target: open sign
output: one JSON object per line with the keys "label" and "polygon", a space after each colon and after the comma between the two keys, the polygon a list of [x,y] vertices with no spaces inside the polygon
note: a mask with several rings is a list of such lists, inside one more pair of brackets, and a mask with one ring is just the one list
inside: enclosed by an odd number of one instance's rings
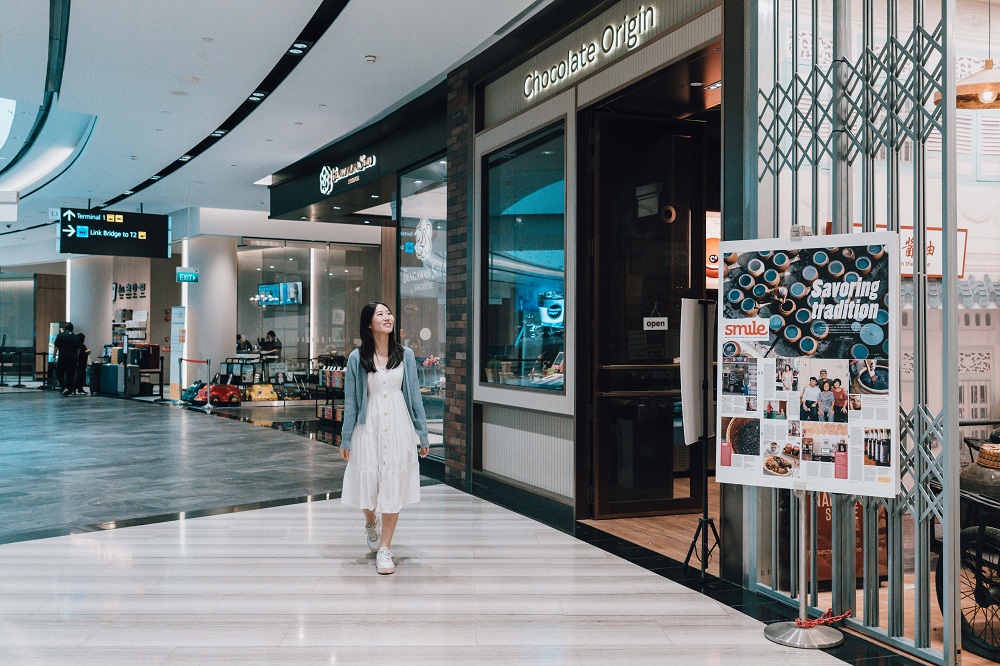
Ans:
{"label": "open sign", "polygon": [[643,319],[643,331],[660,330],[668,330],[668,317],[648,317]]}

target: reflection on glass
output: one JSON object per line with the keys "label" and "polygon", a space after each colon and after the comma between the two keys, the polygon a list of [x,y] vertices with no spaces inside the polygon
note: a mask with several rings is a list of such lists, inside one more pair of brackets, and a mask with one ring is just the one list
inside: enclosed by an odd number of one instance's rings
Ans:
{"label": "reflection on glass", "polygon": [[331,364],[330,359],[344,356],[354,348],[358,328],[357,317],[366,302],[380,297],[379,249],[371,247],[264,241],[254,241],[238,252],[237,330],[256,352],[277,346],[266,335],[272,330],[280,344],[280,353],[271,352],[287,371],[305,373],[309,368]]}
{"label": "reflection on glass", "polygon": [[483,243],[485,255],[483,352],[481,359],[480,382],[559,391],[564,391],[565,355],[565,135],[561,124],[492,153],[486,159],[484,182],[484,219]]}
{"label": "reflection on glass", "polygon": [[447,166],[445,160],[437,159],[429,163],[404,174],[400,177],[400,258],[399,289],[401,308],[399,323],[401,336],[405,344],[413,349],[417,360],[422,397],[428,423],[428,432],[432,456],[444,457],[443,439],[445,348],[446,263],[447,251]]}

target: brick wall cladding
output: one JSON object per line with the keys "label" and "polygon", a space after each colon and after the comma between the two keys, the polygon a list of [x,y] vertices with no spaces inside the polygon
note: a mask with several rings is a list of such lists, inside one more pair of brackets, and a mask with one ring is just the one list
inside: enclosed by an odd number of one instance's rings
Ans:
{"label": "brick wall cladding", "polygon": [[444,423],[445,467],[446,483],[465,490],[468,451],[467,430],[467,416],[469,408],[467,380],[469,351],[467,286],[468,272],[467,242],[469,225],[467,194],[472,134],[468,72],[464,67],[448,75],[447,222],[446,365],[445,372],[446,393]]}

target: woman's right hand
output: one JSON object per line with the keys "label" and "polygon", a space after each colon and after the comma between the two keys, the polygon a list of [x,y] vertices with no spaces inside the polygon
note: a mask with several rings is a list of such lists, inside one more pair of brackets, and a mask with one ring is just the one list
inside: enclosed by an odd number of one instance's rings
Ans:
{"label": "woman's right hand", "polygon": [[340,453],[342,460],[346,462],[349,461],[350,453],[350,449],[341,448]]}

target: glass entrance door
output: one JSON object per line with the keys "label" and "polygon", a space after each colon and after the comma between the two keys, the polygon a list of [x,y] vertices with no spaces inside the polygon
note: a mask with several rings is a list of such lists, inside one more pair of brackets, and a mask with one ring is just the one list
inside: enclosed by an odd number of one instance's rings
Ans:
{"label": "glass entrance door", "polygon": [[687,512],[701,506],[701,452],[684,445],[681,423],[679,356],[681,299],[704,295],[704,239],[704,224],[702,140],[698,124],[596,113],[593,136],[594,298],[593,442],[595,518],[603,518]]}

